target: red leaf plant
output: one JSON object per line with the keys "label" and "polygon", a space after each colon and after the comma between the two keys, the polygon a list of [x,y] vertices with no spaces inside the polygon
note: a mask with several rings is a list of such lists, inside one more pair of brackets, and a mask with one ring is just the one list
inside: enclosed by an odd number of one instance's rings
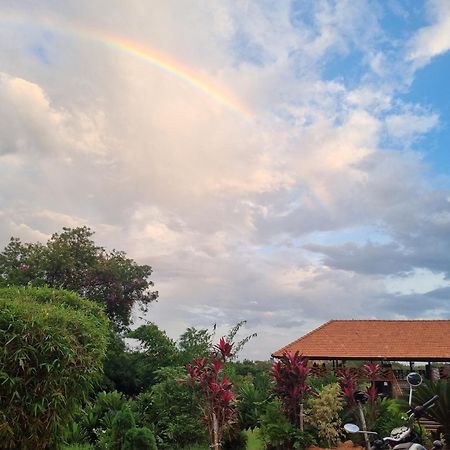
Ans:
{"label": "red leaf plant", "polygon": [[271,373],[275,383],[274,391],[278,395],[282,402],[284,407],[284,413],[291,423],[303,430],[303,402],[309,389],[307,382],[307,377],[311,368],[307,367],[308,359],[304,357],[297,352],[293,353],[285,352],[277,361],[273,363]]}
{"label": "red leaf plant", "polygon": [[223,433],[226,427],[231,424],[237,411],[233,403],[234,396],[232,383],[223,372],[225,360],[232,356],[233,343],[229,343],[222,337],[217,345],[215,345],[208,358],[199,359],[195,357],[193,364],[187,364],[187,370],[190,384],[194,388],[198,389],[202,397],[202,408],[208,429],[212,449],[220,450],[222,446]]}
{"label": "red leaf plant", "polygon": [[340,367],[337,371],[337,375],[342,394],[345,399],[346,399],[348,407],[352,407],[356,405],[356,401],[354,395],[358,388],[357,383],[357,374],[348,367]]}
{"label": "red leaf plant", "polygon": [[365,374],[369,380],[371,384],[367,389],[367,393],[369,396],[369,401],[372,403],[376,401],[377,397],[377,391],[375,386],[375,382],[376,382],[381,372],[381,367],[379,363],[375,363],[365,363],[363,366],[363,370]]}

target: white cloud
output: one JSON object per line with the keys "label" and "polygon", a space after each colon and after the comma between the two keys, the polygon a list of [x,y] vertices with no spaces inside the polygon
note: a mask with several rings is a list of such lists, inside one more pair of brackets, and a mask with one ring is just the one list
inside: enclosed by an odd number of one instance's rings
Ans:
{"label": "white cloud", "polygon": [[[92,225],[100,245],[124,250],[140,262],[152,264],[160,301],[151,310],[151,317],[175,338],[187,325],[206,326],[217,320],[222,327],[248,318],[249,332],[258,331],[261,337],[253,342],[249,355],[260,358],[331,317],[384,316],[396,297],[386,289],[382,258],[392,257],[392,272],[401,267],[423,267],[443,272],[448,242],[447,195],[430,187],[418,157],[412,150],[399,153],[381,148],[384,135],[411,142],[437,125],[438,115],[419,107],[399,106],[395,93],[410,82],[408,70],[393,77],[390,68],[403,66],[401,47],[394,56],[384,51],[379,9],[368,2],[298,2],[299,10],[285,2],[212,2],[182,3],[175,1],[146,2],[134,0],[127,2],[63,3],[26,1],[17,6],[16,21],[0,31],[0,163],[0,237],[5,244],[10,235],[18,235],[26,241],[43,240],[63,226]],[[158,65],[100,39],[94,31],[123,37],[171,57],[193,75],[200,74],[227,95],[221,101],[186,80],[187,75]],[[353,231],[376,227],[394,246],[369,247],[357,246],[326,248],[321,241],[313,243],[325,259],[304,249],[314,231],[345,232],[351,242]],[[342,79],[321,79],[321,72],[328,61],[356,52],[366,73],[350,89]],[[248,121],[232,97],[253,113]],[[439,293],[430,296],[433,306],[441,308]],[[410,259],[393,250],[404,247],[410,249]],[[364,252],[377,256],[377,262],[364,258]]]}
{"label": "white cloud", "polygon": [[415,62],[418,67],[425,65],[434,57],[447,52],[450,48],[450,3],[446,0],[430,0],[428,3],[429,14],[432,24],[422,28],[411,38],[409,59]]}

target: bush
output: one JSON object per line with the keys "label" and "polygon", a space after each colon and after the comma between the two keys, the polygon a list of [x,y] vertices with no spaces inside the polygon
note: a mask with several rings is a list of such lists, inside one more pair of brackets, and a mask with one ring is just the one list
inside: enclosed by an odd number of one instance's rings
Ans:
{"label": "bush", "polygon": [[378,415],[375,422],[375,426],[373,430],[377,432],[381,437],[388,436],[392,429],[404,425],[405,419],[405,413],[408,409],[408,405],[405,401],[385,398],[376,400],[378,404],[377,407]]}
{"label": "bush", "polygon": [[0,375],[0,436],[3,448],[40,449],[55,447],[62,440],[64,429],[80,405],[87,397],[101,372],[108,338],[108,321],[101,307],[71,292],[46,288],[15,288],[0,289]]}
{"label": "bush", "polygon": [[125,443],[121,450],[157,450],[156,442],[155,437],[151,430],[147,428],[133,428],[128,431],[125,436]]}
{"label": "bush", "polygon": [[309,407],[306,415],[308,424],[315,428],[321,445],[325,445],[329,448],[335,446],[339,438],[341,423],[339,415],[343,408],[340,393],[340,387],[338,383],[333,383],[323,387],[316,397],[309,400]]}
{"label": "bush", "polygon": [[133,403],[137,423],[141,426],[152,427],[156,435],[158,448],[165,449],[181,448],[190,444],[207,441],[207,435],[200,410],[194,406],[194,394],[189,386],[181,381],[185,377],[183,368],[165,368],[158,372],[160,382],[153,386],[150,391],[140,394]]}
{"label": "bush", "polygon": [[224,441],[222,447],[223,450],[241,450],[247,448],[247,444],[248,438],[244,431],[237,430],[229,430],[225,435]]}
{"label": "bush", "polygon": [[448,447],[450,444],[450,382],[441,380],[439,381],[426,381],[416,390],[414,396],[415,404],[422,404],[435,395],[439,397],[434,406],[428,410],[428,416],[441,425],[441,431]]}
{"label": "bush", "polygon": [[316,443],[314,435],[308,430],[301,430],[293,426],[283,413],[283,404],[277,399],[267,404],[266,413],[261,416],[261,426],[259,432],[261,438],[265,444],[268,450],[284,450],[301,449],[306,448]]}

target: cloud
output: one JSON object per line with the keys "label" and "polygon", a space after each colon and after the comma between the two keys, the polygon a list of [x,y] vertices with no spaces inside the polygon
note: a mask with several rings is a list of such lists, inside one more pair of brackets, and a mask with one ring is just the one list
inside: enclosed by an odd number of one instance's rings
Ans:
{"label": "cloud", "polygon": [[[426,316],[445,311],[443,295],[431,289],[398,294],[387,288],[387,280],[421,268],[443,276],[440,288],[444,289],[448,273],[449,189],[438,189],[414,146],[446,118],[437,111],[399,99],[398,93],[410,85],[413,74],[403,46],[391,40],[381,20],[385,10],[368,2],[233,2],[186,4],[174,1],[151,3],[134,0],[128,2],[62,3],[25,1],[4,11],[9,23],[1,29],[0,52],[0,238],[5,244],[12,234],[26,241],[43,240],[62,227],[87,224],[96,230],[99,245],[124,250],[139,262],[152,265],[161,300],[151,308],[150,317],[175,338],[188,326],[207,326],[217,321],[221,329],[247,318],[249,332],[260,332],[260,338],[252,342],[247,356],[261,358],[329,318],[407,316],[407,301],[415,303],[410,316]],[[112,35],[158,51],[239,100],[251,113],[251,119],[175,73],[111,44],[104,36]]]}
{"label": "cloud", "polygon": [[420,29],[417,32],[410,40],[410,50],[409,59],[415,63],[417,67],[421,67],[427,64],[432,58],[440,55],[446,52],[450,49],[450,4],[445,0],[432,0],[428,2],[428,11],[431,24]]}

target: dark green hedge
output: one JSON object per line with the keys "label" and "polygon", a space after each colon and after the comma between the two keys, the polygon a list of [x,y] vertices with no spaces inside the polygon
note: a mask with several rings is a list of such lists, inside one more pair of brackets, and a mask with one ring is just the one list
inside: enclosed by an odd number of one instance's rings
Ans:
{"label": "dark green hedge", "polygon": [[0,447],[5,448],[38,449],[55,448],[61,438],[63,429],[80,403],[85,400],[102,369],[108,338],[108,321],[100,306],[83,298],[72,292],[47,288],[13,288],[0,289]]}

